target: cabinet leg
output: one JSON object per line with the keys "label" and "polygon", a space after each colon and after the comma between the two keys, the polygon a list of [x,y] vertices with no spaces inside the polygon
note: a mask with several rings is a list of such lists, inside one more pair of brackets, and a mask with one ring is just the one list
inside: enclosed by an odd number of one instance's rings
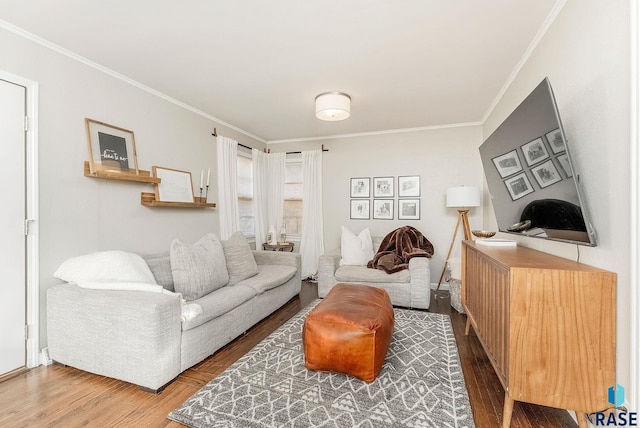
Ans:
{"label": "cabinet leg", "polygon": [[465,335],[468,336],[470,332],[471,324],[471,322],[469,317],[467,314],[467,317],[465,329]]}
{"label": "cabinet leg", "polygon": [[578,422],[578,427],[581,428],[588,428],[588,424],[587,417],[585,413],[579,412],[576,411],[575,414],[576,414],[576,418]]}
{"label": "cabinet leg", "polygon": [[513,407],[514,405],[514,400],[510,398],[507,392],[505,392],[505,398],[503,412],[503,419],[502,428],[509,428],[511,423]]}

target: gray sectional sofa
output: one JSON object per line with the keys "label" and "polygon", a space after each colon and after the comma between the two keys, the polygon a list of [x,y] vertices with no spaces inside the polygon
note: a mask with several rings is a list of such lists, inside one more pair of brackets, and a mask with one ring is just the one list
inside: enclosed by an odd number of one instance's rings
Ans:
{"label": "gray sectional sofa", "polygon": [[[217,277],[218,285],[213,291],[205,289],[185,301],[169,291],[184,291],[184,280],[198,281],[192,277],[194,268],[177,269],[173,243],[170,253],[143,257],[158,284],[170,292],[127,291],[118,289],[87,288],[71,283],[65,283],[53,286],[47,290],[47,315],[48,345],[51,358],[56,362],[83,370],[133,383],[146,390],[158,392],[185,370],[206,358],[270,314],[300,292],[300,256],[296,253],[249,251],[255,264],[246,258],[246,248],[241,248],[245,258],[241,263],[226,261],[229,276],[219,276],[219,262],[212,274]],[[234,250],[223,244],[226,257]],[[198,257],[186,258],[188,263],[198,263]],[[185,308],[191,310],[190,316],[185,317]],[[177,278],[183,286],[178,288]]]}

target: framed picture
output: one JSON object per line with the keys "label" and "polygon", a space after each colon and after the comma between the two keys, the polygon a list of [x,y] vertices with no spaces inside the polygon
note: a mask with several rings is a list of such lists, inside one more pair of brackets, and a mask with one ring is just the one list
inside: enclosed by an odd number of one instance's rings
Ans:
{"label": "framed picture", "polygon": [[398,179],[398,197],[416,197],[420,196],[420,176],[399,176]]}
{"label": "framed picture", "polygon": [[541,188],[544,188],[558,182],[562,180],[562,178],[559,173],[551,159],[542,164],[531,169],[532,174],[533,174]]}
{"label": "framed picture", "polygon": [[394,199],[373,199],[373,219],[385,219],[392,220],[394,217]]}
{"label": "framed picture", "polygon": [[[394,177],[373,177],[373,198],[385,198],[394,196]],[[374,206],[375,209],[375,203]]]}
{"label": "framed picture", "polygon": [[352,199],[350,205],[350,219],[363,219],[367,220],[370,219],[370,201],[366,199]]}
{"label": "framed picture", "polygon": [[541,137],[532,141],[521,146],[521,149],[528,166],[531,166],[549,158],[549,154],[545,146]]}
{"label": "framed picture", "polygon": [[545,136],[553,153],[557,154],[566,150],[565,144],[560,130],[559,128],[545,134]]}
{"label": "framed picture", "polygon": [[359,178],[351,178],[350,183],[350,198],[370,198],[370,177],[361,177]]}
{"label": "framed picture", "polygon": [[415,220],[420,220],[420,199],[398,199],[398,219]]}
{"label": "framed picture", "polygon": [[523,197],[535,191],[534,190],[528,178],[524,172],[517,175],[504,181],[504,182],[511,197],[514,201]]}
{"label": "framed picture", "polygon": [[556,158],[559,164],[560,168],[565,175],[566,179],[567,178],[573,177],[572,176],[571,166],[568,157],[569,156],[565,153],[560,155]]}
{"label": "framed picture", "polygon": [[92,174],[99,170],[119,171],[128,173],[138,175],[138,169],[135,144],[134,133],[128,130],[91,119],[85,117],[85,122],[89,151],[89,157],[90,171]]}
{"label": "framed picture", "polygon": [[157,201],[172,202],[185,202],[194,203],[194,198],[191,173],[190,172],[155,166],[152,169],[153,176],[161,179],[161,183],[155,184],[155,196]]}
{"label": "framed picture", "polygon": [[492,160],[502,179],[503,178],[507,177],[523,170],[522,166],[516,151],[514,148],[514,150],[494,158]]}

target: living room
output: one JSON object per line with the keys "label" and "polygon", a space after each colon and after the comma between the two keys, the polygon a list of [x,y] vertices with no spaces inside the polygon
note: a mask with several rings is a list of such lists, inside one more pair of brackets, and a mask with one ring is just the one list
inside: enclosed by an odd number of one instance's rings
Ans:
{"label": "living room", "polygon": [[[339,247],[342,224],[356,233],[368,226],[374,235],[382,235],[408,222],[404,220],[354,220],[349,217],[349,178],[416,175],[421,179],[421,218],[410,222],[436,246],[431,269],[438,274],[443,267],[457,212],[444,206],[445,189],[463,184],[484,189],[482,206],[469,212],[472,229],[497,229],[477,148],[533,88],[547,75],[552,83],[565,129],[571,141],[573,159],[580,172],[580,181],[599,241],[595,248],[519,237],[519,244],[617,273],[617,382],[627,388],[627,408],[637,411],[640,392],[637,309],[637,235],[636,175],[630,162],[638,162],[633,131],[637,125],[631,111],[637,77],[632,72],[633,45],[637,49],[634,2],[618,1],[603,3],[592,0],[558,2],[555,15],[541,27],[530,50],[526,51],[494,92],[495,101],[482,116],[410,130],[365,130],[356,134],[295,141],[259,138],[245,131],[245,123],[225,123],[162,93],[161,86],[149,88],[5,22],[0,25],[1,79],[13,75],[37,83],[37,176],[37,230],[39,250],[32,277],[35,284],[31,319],[39,322],[30,327],[38,342],[30,345],[38,351],[47,345],[46,290],[58,282],[52,274],[64,260],[82,254],[114,248],[145,254],[166,250],[175,237],[193,243],[208,232],[219,233],[219,210],[156,210],[140,205],[140,192],[152,191],[149,185],[84,178],[81,168],[88,157],[84,118],[93,118],[134,131],[139,167],[148,171],[154,164],[193,172],[195,182],[201,170],[213,169],[209,200],[217,203],[216,144],[211,130],[251,147],[279,152],[326,148],[323,158],[324,220],[324,244],[326,251]],[[29,367],[39,364],[39,352],[34,353]],[[353,115],[362,101],[353,98]],[[314,92],[307,101],[311,117]],[[478,48],[501,50],[500,46]]]}

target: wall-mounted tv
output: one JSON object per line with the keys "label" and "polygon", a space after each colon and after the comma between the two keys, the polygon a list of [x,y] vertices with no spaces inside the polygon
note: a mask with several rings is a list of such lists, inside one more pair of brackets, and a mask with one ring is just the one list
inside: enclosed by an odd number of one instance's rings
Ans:
{"label": "wall-mounted tv", "polygon": [[570,154],[569,145],[564,132],[550,82],[546,77],[480,146],[480,154],[499,230],[503,232],[592,246],[596,246],[596,235],[590,223],[579,187],[579,175],[575,172]]}

